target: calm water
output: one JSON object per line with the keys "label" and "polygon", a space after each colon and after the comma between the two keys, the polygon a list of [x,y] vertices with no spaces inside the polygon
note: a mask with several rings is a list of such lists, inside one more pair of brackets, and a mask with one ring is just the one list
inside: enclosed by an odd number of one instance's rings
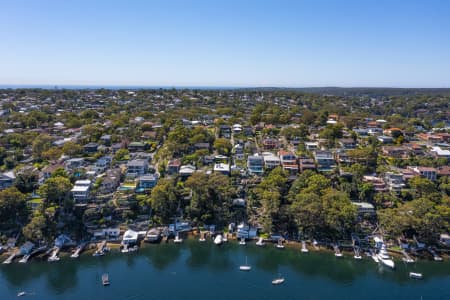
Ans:
{"label": "calm water", "polygon": [[[148,299],[306,299],[422,299],[450,299],[450,262],[421,262],[407,266],[397,260],[397,269],[393,271],[381,268],[370,259],[365,257],[363,261],[356,261],[349,255],[342,259],[337,259],[330,253],[314,253],[302,254],[299,250],[289,249],[279,250],[271,245],[261,248],[252,245],[240,246],[236,243],[229,243],[219,247],[209,243],[201,243],[191,240],[179,245],[170,244],[150,245],[134,254],[124,254],[113,252],[104,257],[93,257],[87,254],[76,260],[66,257],[55,263],[41,262],[34,260],[24,265],[16,263],[9,265],[0,265],[0,299],[17,299],[17,291],[25,291],[32,293],[21,299],[127,299],[131,300]],[[287,280],[281,286],[272,286],[270,281],[280,273]],[[425,279],[420,281],[408,278],[409,271],[423,272]],[[109,272],[111,284],[109,287],[102,287],[101,276],[103,272]],[[239,272],[239,265],[244,264],[246,255],[252,268],[251,272]]]}

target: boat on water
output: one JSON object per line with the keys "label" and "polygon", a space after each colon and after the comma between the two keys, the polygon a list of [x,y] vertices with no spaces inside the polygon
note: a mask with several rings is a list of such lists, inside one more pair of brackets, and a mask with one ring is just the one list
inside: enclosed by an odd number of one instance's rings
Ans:
{"label": "boat on water", "polygon": [[309,251],[307,247],[306,246],[306,242],[304,241],[302,241],[302,245],[301,252],[304,253],[308,253]]}
{"label": "boat on water", "polygon": [[126,245],[121,249],[121,253],[130,253],[138,251],[139,247],[136,245],[129,247]]}
{"label": "boat on water", "polygon": [[393,257],[390,257],[387,251],[385,244],[383,244],[377,255],[379,262],[388,267],[389,267],[393,269],[395,268],[395,264],[392,258]]}
{"label": "boat on water", "polygon": [[344,256],[343,255],[338,246],[337,245],[333,245],[335,246],[333,247],[335,252],[334,256],[335,254],[335,258],[336,257],[340,258]]}
{"label": "boat on water", "polygon": [[261,246],[260,247],[265,245],[265,243],[262,237],[260,237],[256,243],[257,246]]}
{"label": "boat on water", "polygon": [[108,273],[104,273],[102,276],[102,282],[103,286],[107,286],[110,285],[109,277]]}
{"label": "boat on water", "polygon": [[281,238],[279,239],[278,240],[276,247],[279,249],[284,249],[285,247],[283,244],[283,242]]}
{"label": "boat on water", "polygon": [[27,293],[24,291],[22,291],[18,293],[17,296],[17,297],[21,297],[26,295]]}
{"label": "boat on water", "polygon": [[106,253],[102,250],[96,250],[93,254],[92,256],[96,257],[100,256],[104,256],[105,254]]}
{"label": "boat on water", "polygon": [[205,242],[206,240],[203,236],[199,238],[199,242]]}
{"label": "boat on water", "polygon": [[284,283],[285,279],[283,277],[279,277],[272,280],[272,285],[279,285]]}
{"label": "boat on water", "polygon": [[242,271],[249,271],[251,270],[251,266],[249,264],[248,266],[247,258],[246,256],[245,263],[245,264],[240,266],[239,269]]}
{"label": "boat on water", "polygon": [[246,242],[244,237],[242,237],[239,242],[239,245],[246,245]]}
{"label": "boat on water", "polygon": [[228,242],[228,238],[227,234],[224,234],[222,238],[222,241],[225,242],[223,243]]}
{"label": "boat on water", "polygon": [[421,273],[413,272],[409,272],[409,277],[415,279],[421,279],[423,278],[423,274]]}
{"label": "boat on water", "polygon": [[221,245],[223,242],[223,238],[221,234],[218,234],[214,239],[214,244],[219,245]]}

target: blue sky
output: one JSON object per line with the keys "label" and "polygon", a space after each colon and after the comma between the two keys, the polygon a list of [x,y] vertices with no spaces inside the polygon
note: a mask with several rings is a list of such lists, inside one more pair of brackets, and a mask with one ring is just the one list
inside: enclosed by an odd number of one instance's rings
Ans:
{"label": "blue sky", "polygon": [[356,1],[336,0],[293,1],[213,0],[205,1],[183,0],[146,1],[82,0],[73,1],[21,0],[0,0],[0,84],[100,85],[193,86],[378,86],[401,87],[450,87],[450,1],[440,0],[360,0]]}

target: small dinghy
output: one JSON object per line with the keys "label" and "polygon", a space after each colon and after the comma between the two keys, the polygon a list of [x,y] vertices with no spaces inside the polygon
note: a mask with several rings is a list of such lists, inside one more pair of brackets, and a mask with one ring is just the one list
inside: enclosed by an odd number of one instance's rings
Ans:
{"label": "small dinghy", "polygon": [[423,277],[422,273],[410,272],[409,275],[410,278],[417,279],[422,279]]}

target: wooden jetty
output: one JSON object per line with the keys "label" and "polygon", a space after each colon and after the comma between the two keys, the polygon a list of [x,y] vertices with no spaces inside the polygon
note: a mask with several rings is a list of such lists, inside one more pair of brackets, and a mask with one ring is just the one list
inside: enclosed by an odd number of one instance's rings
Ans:
{"label": "wooden jetty", "polygon": [[58,258],[59,251],[60,253],[60,248],[58,247],[54,247],[53,249],[52,247],[52,252],[50,253],[52,253],[50,257],[48,259],[49,262],[55,262],[60,260],[59,256]]}
{"label": "wooden jetty", "polygon": [[343,255],[340,250],[338,245],[336,244],[332,246],[334,247],[333,248],[335,253],[335,257],[342,257]]}
{"label": "wooden jetty", "polygon": [[110,250],[107,247],[107,241],[105,240],[98,244],[97,245],[97,249],[94,253],[93,256],[103,256],[107,250]]}
{"label": "wooden jetty", "polygon": [[3,260],[3,264],[11,264],[14,259],[18,254],[19,253],[16,252],[12,253],[4,262]]}
{"label": "wooden jetty", "polygon": [[432,255],[434,260],[437,261],[441,261],[443,260],[442,257],[439,256],[433,248],[429,247],[427,249],[430,254]]}
{"label": "wooden jetty", "polygon": [[75,250],[73,254],[72,253],[71,258],[78,258],[81,252],[82,252],[86,245],[86,243],[81,243]]}
{"label": "wooden jetty", "polygon": [[402,254],[403,256],[402,261],[408,263],[413,263],[416,261],[404,250],[402,250]]}

